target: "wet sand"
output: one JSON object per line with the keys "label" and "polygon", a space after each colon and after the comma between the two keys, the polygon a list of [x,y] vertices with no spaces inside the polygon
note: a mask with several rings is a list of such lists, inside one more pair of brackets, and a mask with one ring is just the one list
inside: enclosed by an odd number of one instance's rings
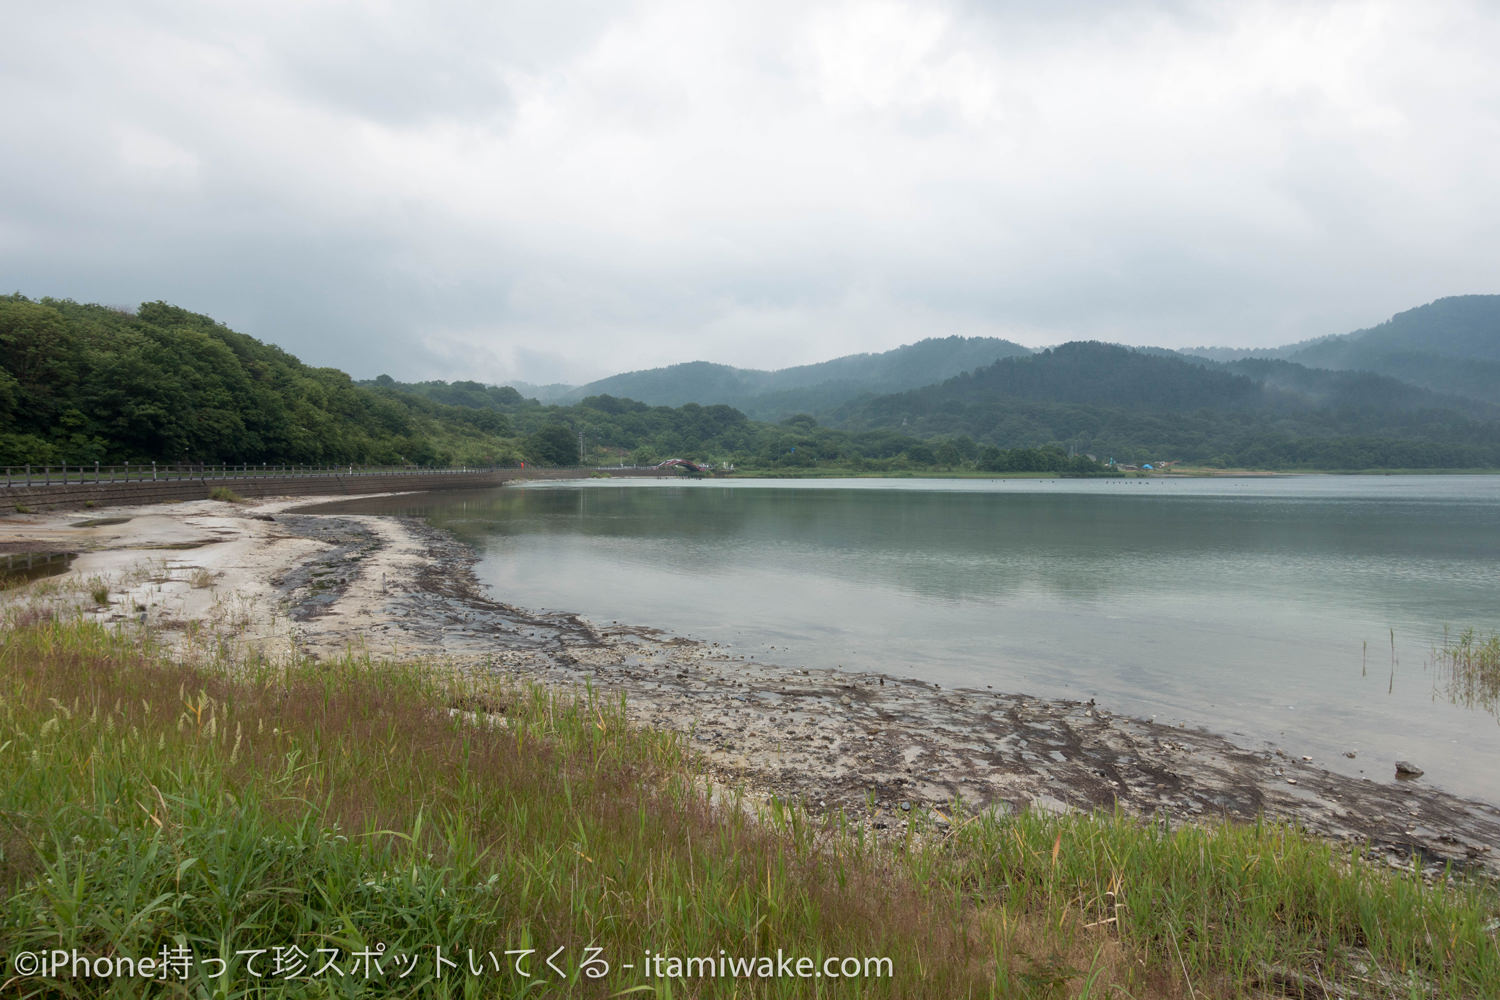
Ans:
{"label": "wet sand", "polygon": [[946,689],[914,679],[746,660],[726,650],[633,624],[589,622],[575,615],[527,611],[487,595],[472,573],[476,555],[452,537],[411,519],[367,515],[306,513],[309,497],[236,505],[205,501],[74,514],[0,517],[0,551],[78,552],[67,574],[72,580],[104,579],[111,592],[108,608],[79,605],[99,620],[140,624],[186,651],[212,641],[220,655],[299,653],[329,659],[352,649],[378,656],[439,657],[472,668],[568,687],[588,682],[607,695],[624,694],[637,723],[688,733],[710,779],[760,795],[799,800],[815,812],[842,809],[881,833],[899,833],[913,811],[938,810],[940,827],[956,797],[970,810],[1035,808],[1061,812],[1102,808],[1176,819],[1282,817],[1333,839],[1371,842],[1397,867],[1414,857],[1500,876],[1500,809],[1407,780],[1350,778],[1274,749],[1248,749],[1204,730],[1169,726],[1115,714],[1106,706],[986,690]]}

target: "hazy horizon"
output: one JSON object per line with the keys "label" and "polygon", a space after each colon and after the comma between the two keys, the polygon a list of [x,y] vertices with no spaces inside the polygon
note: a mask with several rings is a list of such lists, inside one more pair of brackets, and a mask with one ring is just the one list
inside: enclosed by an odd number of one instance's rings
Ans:
{"label": "hazy horizon", "polygon": [[949,335],[999,337],[1037,348],[1079,339],[1158,347],[1270,347],[1370,327],[1405,309],[1491,284],[1500,165],[1500,8],[1475,0],[1212,4],[1198,0],[1128,0],[1119,4],[878,0],[772,1],[750,7],[713,0],[572,0],[372,7],[327,1],[80,3],[19,7],[10,17],[0,113],[9,155],[0,160],[0,286],[30,295],[113,303],[167,300],[351,375],[573,383],[695,359],[772,370]]}

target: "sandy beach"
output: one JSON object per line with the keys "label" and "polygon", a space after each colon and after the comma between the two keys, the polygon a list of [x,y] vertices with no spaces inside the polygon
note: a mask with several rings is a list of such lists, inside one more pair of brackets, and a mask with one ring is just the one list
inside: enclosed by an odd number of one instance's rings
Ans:
{"label": "sandy beach", "polygon": [[641,623],[607,623],[513,607],[477,584],[469,548],[418,521],[382,516],[308,513],[320,498],[296,497],[232,504],[212,500],[0,518],[0,553],[76,553],[65,575],[2,592],[12,608],[64,605],[103,622],[143,629],[188,656],[211,648],[222,659],[303,655],[326,659],[354,652],[378,657],[431,658],[559,686],[590,684],[612,698],[623,694],[638,724],[687,732],[711,780],[759,795],[798,799],[814,812],[841,809],[882,833],[898,833],[912,810],[932,809],[947,817],[956,799],[966,808],[1069,810],[1118,807],[1133,814],[1188,819],[1278,817],[1337,840],[1369,841],[1396,867],[1420,859],[1500,874],[1500,808],[1396,777],[1378,760],[1380,778],[1353,779],[1273,748],[1245,748],[1204,730],[1168,726],[1115,714],[1106,705],[938,686],[892,675],[830,671],[746,660],[716,646],[661,633]]}

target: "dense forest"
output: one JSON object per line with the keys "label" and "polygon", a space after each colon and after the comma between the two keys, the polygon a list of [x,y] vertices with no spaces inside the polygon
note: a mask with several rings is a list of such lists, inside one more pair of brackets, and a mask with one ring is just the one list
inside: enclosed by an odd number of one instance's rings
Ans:
{"label": "dense forest", "polygon": [[[0,298],[0,465],[133,461],[513,465],[523,461],[555,466],[653,464],[671,456],[765,471],[1107,473],[1106,465],[1169,461],[1224,467],[1361,469],[1500,467],[1500,409],[1492,402],[1462,399],[1368,372],[1316,370],[1286,361],[1255,356],[1223,364],[1171,353],[1080,342],[1032,354],[1011,354],[935,384],[881,396],[867,388],[818,394],[838,381],[776,387],[774,393],[808,393],[809,411],[762,422],[723,402],[656,405],[602,392],[565,404],[543,404],[512,389],[468,381],[404,383],[387,376],[359,383],[337,369],[318,368],[203,316],[158,301],[130,310],[14,295]],[[976,357],[1006,343],[947,338],[913,345],[925,366],[936,371],[957,363],[937,356]],[[886,354],[837,359],[855,367],[888,365]]]}
{"label": "dense forest", "polygon": [[14,295],[0,299],[0,465],[112,462],[155,460],[175,462],[406,463],[501,461],[520,459],[503,415],[481,409],[446,406],[409,395],[359,387],[341,370],[309,367],[284,351],[235,332],[209,318],[157,301],[132,311],[47,299],[36,302]]}
{"label": "dense forest", "polygon": [[1450,296],[1397,314],[1383,324],[1346,334],[1327,336],[1270,349],[1195,348],[1184,352],[1220,362],[1254,358],[1289,361],[1308,368],[1366,372],[1392,377],[1406,383],[1491,404],[1500,399],[1500,295]]}
{"label": "dense forest", "polygon": [[1135,464],[1167,458],[1202,465],[1271,468],[1447,468],[1500,467],[1500,411],[1492,404],[1446,396],[1372,373],[1313,370],[1284,361],[1252,359],[1223,364],[1096,343],[1073,343],[1023,358],[1010,358],[936,385],[900,394],[862,399],[830,415],[838,426],[867,429],[898,428],[922,437],[967,436],[984,443],[1032,446],[1053,443]]}
{"label": "dense forest", "polygon": [[971,442],[960,451],[894,432],[843,433],[820,428],[809,417],[775,425],[755,422],[727,405],[654,406],[600,394],[570,406],[545,406],[510,389],[469,382],[401,384],[386,376],[360,385],[337,369],[309,367],[291,355],[200,315],[157,301],[134,311],[14,295],[0,298],[0,465],[116,464],[128,461],[415,464],[578,465],[580,439],[591,464],[654,463],[671,456],[781,468],[806,468],[833,461],[870,469],[931,469],[943,461],[952,468],[987,458],[992,466],[1054,471],[1100,472],[1057,449],[980,452]]}

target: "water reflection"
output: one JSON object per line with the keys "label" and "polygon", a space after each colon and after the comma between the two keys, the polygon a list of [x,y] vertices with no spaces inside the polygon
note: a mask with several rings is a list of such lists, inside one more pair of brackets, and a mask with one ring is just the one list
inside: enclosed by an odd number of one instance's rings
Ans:
{"label": "water reflection", "polygon": [[754,567],[862,581],[926,601],[985,602],[1035,594],[1092,602],[1113,594],[1230,593],[1275,597],[1292,590],[1322,606],[1356,603],[1377,620],[1397,615],[1408,629],[1420,621],[1434,634],[1446,621],[1475,620],[1494,611],[1480,592],[1494,581],[1500,546],[1491,508],[1462,504],[1442,509],[1440,518],[1406,503],[1248,497],[1229,504],[1217,497],[874,490],[868,489],[634,487],[586,488],[551,487],[387,501],[387,508],[424,517],[485,549],[546,537],[562,545],[601,547],[633,564],[717,579]]}
{"label": "water reflection", "polygon": [[76,557],[76,553],[58,552],[0,554],[0,589],[9,589],[44,577],[64,573]]}
{"label": "water reflection", "polygon": [[1447,624],[1500,631],[1500,477],[1311,477],[1288,482],[1002,483],[830,483],[575,484],[387,499],[374,509],[421,515],[476,546],[479,577],[507,602],[655,626],[797,665],[874,669],[944,684],[1068,697],[1095,697],[1121,711],[1268,739],[1358,776],[1372,748],[1427,761],[1428,780],[1500,802],[1500,776],[1474,763],[1500,754],[1500,732],[1488,716],[1433,700],[1432,677],[1424,671],[1367,669],[1362,643],[1411,665],[1424,662]]}
{"label": "water reflection", "polygon": [[1490,713],[1500,723],[1500,635],[1490,635],[1486,640],[1481,638],[1470,628],[1456,638],[1434,649],[1434,693],[1455,705]]}

